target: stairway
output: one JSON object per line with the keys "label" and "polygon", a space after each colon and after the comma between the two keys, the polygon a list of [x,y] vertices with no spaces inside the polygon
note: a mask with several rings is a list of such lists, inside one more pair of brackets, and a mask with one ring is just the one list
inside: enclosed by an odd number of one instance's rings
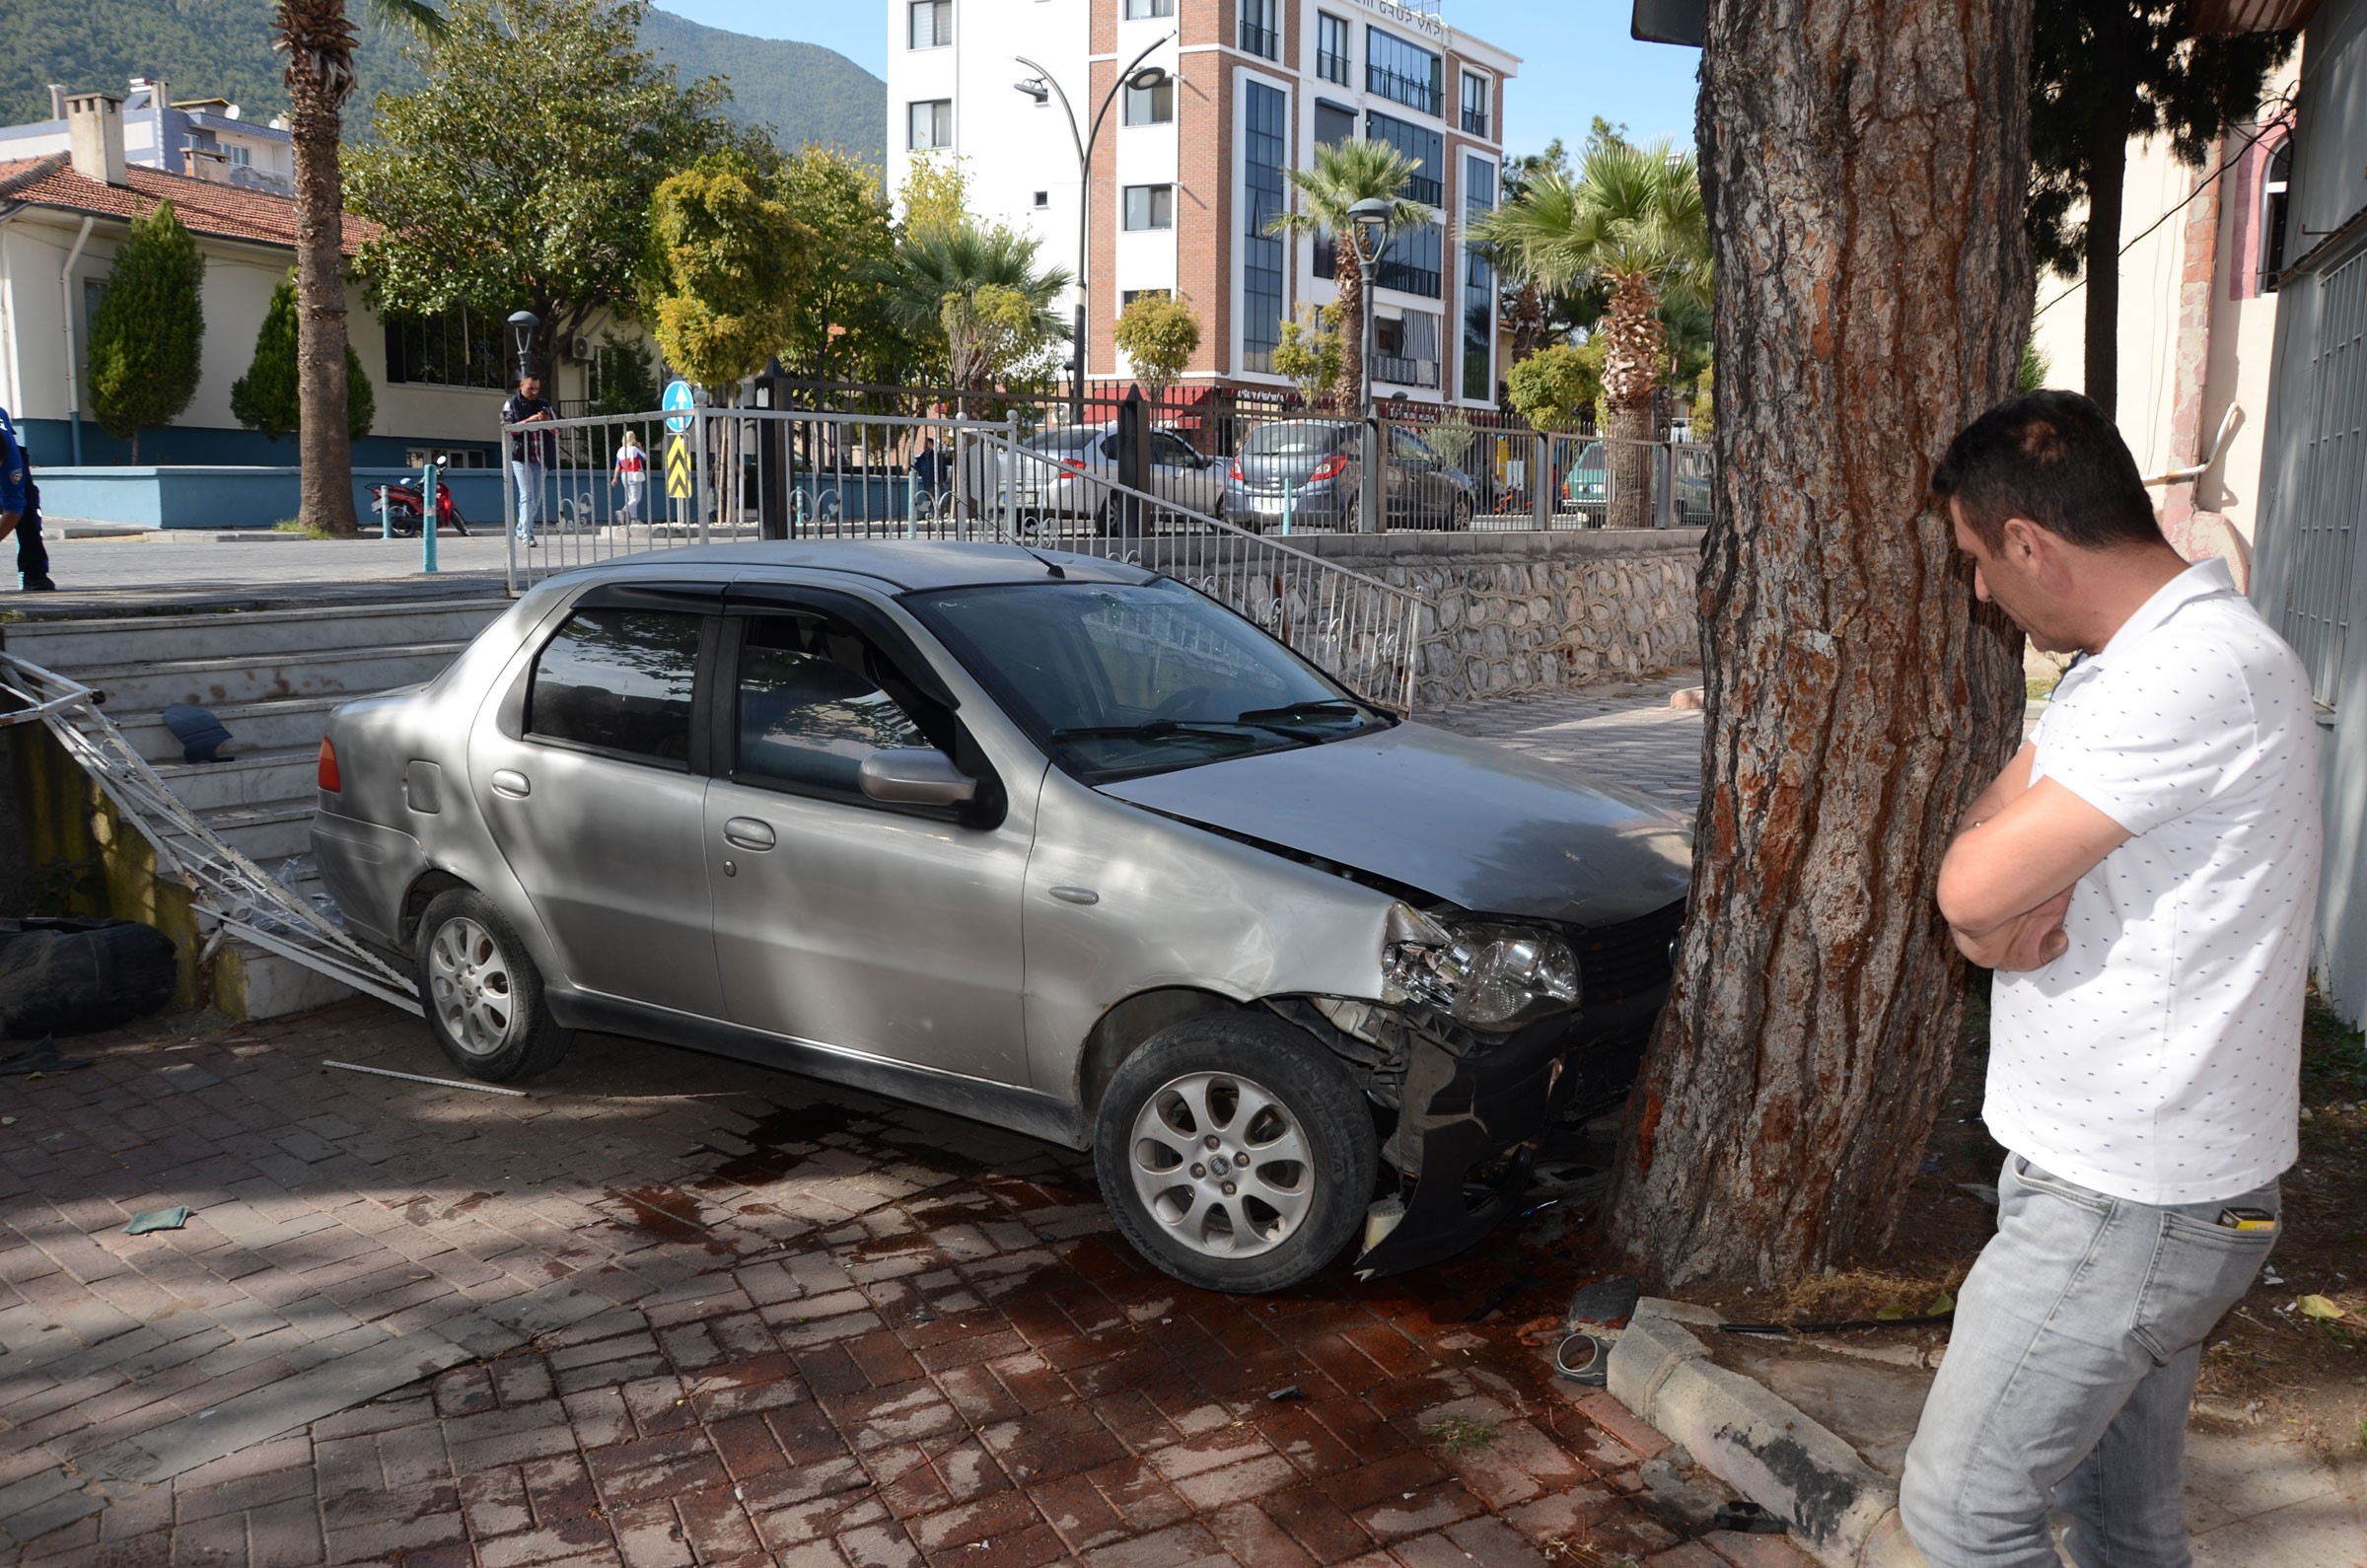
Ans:
{"label": "stairway", "polygon": [[[407,598],[334,602],[237,604],[158,613],[112,614],[91,602],[40,607],[0,629],[7,651],[104,694],[101,707],[173,792],[233,848],[306,896],[319,888],[309,855],[318,748],[332,708],[352,698],[423,681],[441,672],[511,601],[500,595],[465,589]],[[265,1018],[314,1006],[347,993],[342,986],[280,957],[233,942],[230,977],[217,986],[218,1000],[237,1017]],[[162,721],[162,709],[178,701],[209,708],[232,734],[224,762],[190,763]]]}

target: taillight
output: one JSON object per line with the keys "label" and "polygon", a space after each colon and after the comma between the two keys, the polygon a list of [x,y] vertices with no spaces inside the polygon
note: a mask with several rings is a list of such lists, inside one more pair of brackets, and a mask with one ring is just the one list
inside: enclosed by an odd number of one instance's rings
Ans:
{"label": "taillight", "polygon": [[1074,459],[1061,460],[1061,466],[1073,472],[1082,473],[1087,471],[1087,465],[1084,462]]}
{"label": "taillight", "polygon": [[333,793],[341,793],[341,782],[337,757],[332,743],[324,736],[319,748],[317,781],[319,790]]}
{"label": "taillight", "polygon": [[1310,474],[1310,482],[1318,482],[1336,478],[1345,472],[1348,466],[1348,461],[1344,454],[1335,454],[1322,461]]}
{"label": "taillight", "polygon": [[1239,483],[1246,482],[1245,474],[1241,463],[1238,459],[1231,463],[1229,471],[1229,477],[1232,482]]}

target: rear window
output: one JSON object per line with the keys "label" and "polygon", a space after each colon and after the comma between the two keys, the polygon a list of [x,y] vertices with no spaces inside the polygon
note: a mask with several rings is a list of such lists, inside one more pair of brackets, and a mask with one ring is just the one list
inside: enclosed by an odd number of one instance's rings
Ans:
{"label": "rear window", "polygon": [[596,608],[574,612],[536,658],[526,728],[534,736],[679,766],[687,766],[694,683],[702,621],[699,615],[677,611]]}
{"label": "rear window", "polygon": [[1245,454],[1273,457],[1327,454],[1344,443],[1348,433],[1339,427],[1300,422],[1263,424],[1253,431],[1243,447]]}

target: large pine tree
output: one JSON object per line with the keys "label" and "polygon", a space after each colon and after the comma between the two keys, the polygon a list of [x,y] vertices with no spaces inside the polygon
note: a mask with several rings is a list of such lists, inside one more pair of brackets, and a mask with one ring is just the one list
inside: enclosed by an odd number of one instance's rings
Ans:
{"label": "large pine tree", "polygon": [[132,463],[138,463],[141,427],[168,424],[189,405],[198,384],[204,325],[201,301],[204,260],[168,199],[132,222],[130,233],[114,254],[103,300],[90,322],[88,384],[94,417],[110,434],[130,442]]}

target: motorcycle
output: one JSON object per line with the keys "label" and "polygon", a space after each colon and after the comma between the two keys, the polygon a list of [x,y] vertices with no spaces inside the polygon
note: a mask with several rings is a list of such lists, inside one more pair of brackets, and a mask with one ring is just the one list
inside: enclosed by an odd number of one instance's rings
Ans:
{"label": "motorcycle", "polygon": [[[403,536],[416,536],[421,531],[424,503],[420,484],[408,480],[388,484],[373,485],[368,492],[373,516],[384,513],[393,532]],[[450,486],[440,482],[436,485],[438,534],[452,534],[465,537],[469,535],[469,530],[456,503]]]}

